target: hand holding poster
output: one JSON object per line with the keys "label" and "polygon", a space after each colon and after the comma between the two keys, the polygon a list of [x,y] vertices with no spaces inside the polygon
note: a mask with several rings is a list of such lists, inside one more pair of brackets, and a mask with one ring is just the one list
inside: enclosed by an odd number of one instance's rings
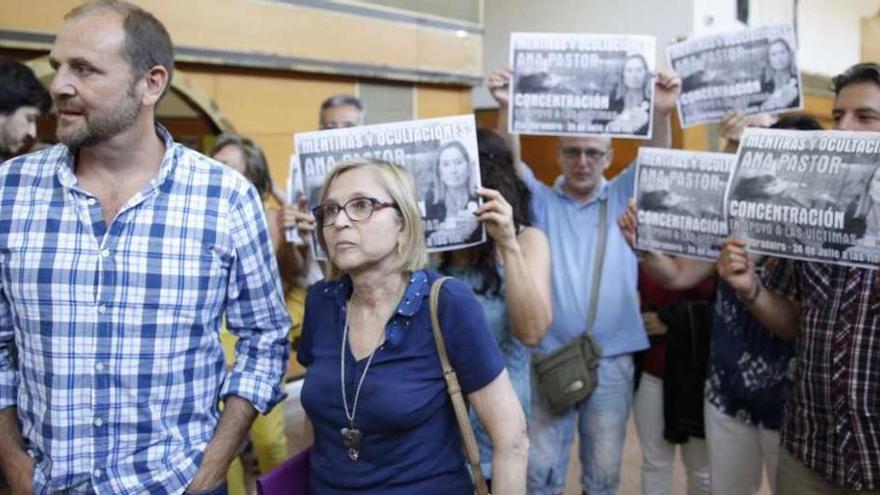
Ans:
{"label": "hand holding poster", "polygon": [[[459,249],[485,242],[485,230],[473,213],[482,202],[474,193],[481,186],[475,123],[473,115],[450,117],[295,134],[294,140],[309,208],[313,208],[318,204],[320,191],[326,176],[338,162],[359,157],[379,159],[404,166],[413,178],[421,210],[427,245],[429,252]],[[317,256],[322,256],[315,239],[312,247]]]}
{"label": "hand holding poster", "polygon": [[636,241],[637,248],[699,258],[715,260],[719,252],[721,242],[729,235],[724,215],[724,193],[735,162],[734,155],[718,153],[697,152],[641,147],[638,152],[636,189],[638,226]]}
{"label": "hand holding poster", "polygon": [[748,128],[740,144],[735,171],[728,189],[726,207],[731,233],[746,239],[751,251],[770,255],[877,269],[880,259],[880,134],[864,132],[775,130]]}
{"label": "hand holding poster", "polygon": [[600,135],[649,139],[652,133],[655,57],[655,40],[654,36],[545,33],[511,33],[510,64],[513,71],[509,107],[509,131],[513,133],[558,135]]}
{"label": "hand holding poster", "polygon": [[792,25],[775,25],[698,38],[667,46],[667,55],[670,66],[682,77],[682,90],[677,109],[684,127],[719,121],[728,110],[737,109],[746,114],[775,113],[802,108],[803,101],[800,76],[798,69],[795,37]]}

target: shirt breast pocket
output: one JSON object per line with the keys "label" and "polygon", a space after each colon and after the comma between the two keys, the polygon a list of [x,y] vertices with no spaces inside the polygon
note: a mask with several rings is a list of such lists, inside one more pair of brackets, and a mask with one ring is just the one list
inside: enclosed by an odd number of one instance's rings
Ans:
{"label": "shirt breast pocket", "polygon": [[51,252],[44,246],[27,246],[23,243],[10,242],[0,250],[0,277],[2,281],[3,291],[14,311],[19,317],[29,320],[47,319],[51,317],[53,310],[53,302],[57,298],[75,301],[92,294],[77,285],[78,277],[72,275],[69,265],[56,263],[58,257],[56,252]]}
{"label": "shirt breast pocket", "polygon": [[216,308],[218,312],[223,301],[230,261],[222,250],[212,244],[204,243],[199,240],[183,239],[179,249],[165,251],[155,256],[150,255],[146,256],[145,271],[143,276],[145,303],[146,309],[183,316],[190,316]]}

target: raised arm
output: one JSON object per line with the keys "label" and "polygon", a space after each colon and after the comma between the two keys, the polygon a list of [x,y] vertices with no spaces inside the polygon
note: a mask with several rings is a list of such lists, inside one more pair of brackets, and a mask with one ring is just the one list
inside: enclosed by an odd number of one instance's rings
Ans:
{"label": "raised arm", "polygon": [[510,82],[512,78],[512,72],[508,69],[501,69],[491,72],[487,79],[487,87],[490,93],[499,105],[497,122],[495,131],[507,141],[513,155],[514,162],[518,175],[522,176],[522,172],[521,167],[524,166],[521,160],[521,149],[519,135],[508,133],[510,86]]}
{"label": "raised arm", "polygon": [[741,110],[729,110],[723,117],[719,124],[719,134],[724,140],[724,145],[721,151],[730,153],[734,153],[737,151],[741,137],[746,127],[754,127],[765,128],[769,127],[775,123],[777,119],[774,115],[762,114],[745,115]]}
{"label": "raised arm", "polygon": [[795,339],[800,333],[800,323],[801,307],[799,302],[774,293],[766,289],[761,280],[756,274],[754,262],[749,259],[746,241],[732,236],[723,242],[721,252],[716,263],[719,275],[733,288],[749,310],[761,324],[782,339]]}
{"label": "raised arm", "polygon": [[658,70],[655,81],[654,111],[652,137],[646,144],[646,146],[661,148],[670,148],[672,144],[671,123],[671,112],[675,109],[677,100],[681,91],[681,79],[673,70]]}
{"label": "raised arm", "polygon": [[505,278],[505,294],[513,335],[529,347],[537,345],[551,323],[552,318],[549,244],[545,235],[537,229],[525,228],[519,235],[515,231],[512,214],[512,207],[498,191],[486,188],[479,188],[477,194],[484,198],[484,203],[474,213],[484,223],[502,258]]}

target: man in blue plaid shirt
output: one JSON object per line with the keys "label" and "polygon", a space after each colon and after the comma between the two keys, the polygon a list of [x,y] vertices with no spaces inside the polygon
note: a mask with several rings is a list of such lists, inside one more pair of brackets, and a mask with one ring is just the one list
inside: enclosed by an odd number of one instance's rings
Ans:
{"label": "man in blue plaid shirt", "polygon": [[[173,67],[172,44],[164,26],[149,13],[124,2],[104,1],[81,6],[67,14],[49,58],[57,71],[50,90],[59,110],[56,147],[8,161],[0,167],[0,463],[15,494],[40,493],[225,493],[225,473],[257,412],[265,413],[282,398],[281,379],[287,364],[289,321],[260,199],[243,176],[174,142],[168,132],[154,121],[154,107],[170,83]],[[230,331],[239,336],[234,368],[227,374],[218,333],[224,314]]]}

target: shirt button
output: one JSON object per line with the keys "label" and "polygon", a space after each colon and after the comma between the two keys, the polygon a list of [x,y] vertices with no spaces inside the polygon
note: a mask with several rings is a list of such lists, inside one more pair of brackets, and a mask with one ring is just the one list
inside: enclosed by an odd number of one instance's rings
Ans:
{"label": "shirt button", "polygon": [[93,473],[93,475],[95,478],[99,478],[101,477],[103,473],[101,469],[95,469]]}
{"label": "shirt button", "polygon": [[103,371],[104,369],[104,364],[100,362],[97,362],[95,365],[95,370],[99,372]]}
{"label": "shirt button", "polygon": [[103,424],[103,420],[99,417],[98,417],[94,419],[93,423],[95,427],[101,427]]}
{"label": "shirt button", "polygon": [[104,249],[101,253],[101,256],[105,258],[109,257],[110,256],[110,252],[108,249]]}
{"label": "shirt button", "polygon": [[87,204],[90,206],[94,206],[97,202],[95,198],[90,198],[87,200]]}
{"label": "shirt button", "polygon": [[106,310],[106,306],[103,304],[99,305],[98,304],[97,311],[100,314],[104,314]]}

